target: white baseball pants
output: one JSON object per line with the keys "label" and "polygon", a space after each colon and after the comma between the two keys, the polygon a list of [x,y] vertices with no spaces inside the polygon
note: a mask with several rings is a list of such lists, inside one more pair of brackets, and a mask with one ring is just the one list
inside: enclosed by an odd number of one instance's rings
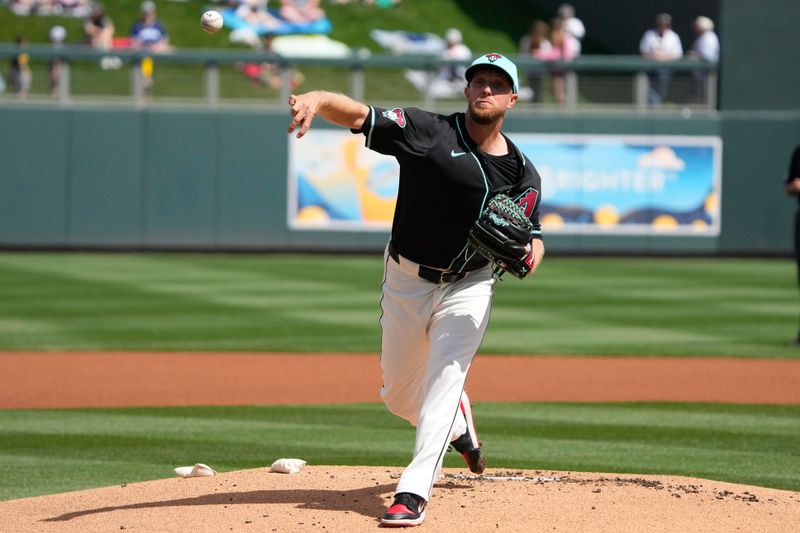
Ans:
{"label": "white baseball pants", "polygon": [[467,424],[472,424],[469,402],[463,390],[469,368],[485,334],[489,319],[493,289],[496,280],[490,265],[470,273],[464,278],[454,283],[434,284],[418,276],[419,265],[399,255],[399,263],[389,256],[387,251],[385,255],[385,269],[381,305],[382,351],[380,360],[383,379],[381,396],[390,411],[416,426],[416,442],[412,460],[401,476],[395,492],[409,492],[429,500],[431,491],[440,471],[444,454],[450,442],[467,432]]}

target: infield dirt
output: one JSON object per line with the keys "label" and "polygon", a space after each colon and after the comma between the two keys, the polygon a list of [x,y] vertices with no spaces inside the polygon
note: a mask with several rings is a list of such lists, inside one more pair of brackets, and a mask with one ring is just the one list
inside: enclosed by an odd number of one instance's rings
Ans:
{"label": "infield dirt", "polygon": [[[310,404],[361,402],[380,402],[379,391],[381,379],[377,355],[260,353],[90,352],[0,352],[0,408],[59,408],[198,405]],[[640,401],[665,401],[781,404],[800,404],[800,360],[721,358],[684,358],[496,356],[478,355],[470,372],[466,387],[473,401],[519,402],[524,401],[603,402]]]}
{"label": "infield dirt", "polygon": [[[800,521],[800,493],[682,477],[617,474],[489,470],[480,479],[463,470],[447,469],[436,486],[422,532],[474,531],[545,532],[560,531],[795,532]],[[378,518],[390,501],[400,467],[309,466],[296,475],[271,473],[266,467],[191,479],[176,478],[0,502],[0,528],[4,531],[183,531],[358,532],[378,529]],[[161,405],[367,402],[378,401],[379,374],[377,356],[361,355],[201,353],[22,353],[0,353],[0,408],[104,407]],[[800,404],[800,361],[708,358],[700,359],[655,358],[519,357],[479,356],[467,382],[473,401],[671,401]]]}
{"label": "infield dirt", "polygon": [[[231,531],[264,531],[288,533],[313,531],[352,532],[374,531],[380,527],[377,518],[390,500],[399,468],[311,466],[294,475],[270,473],[268,468],[225,473],[206,478],[168,479],[42,497],[0,502],[0,520],[5,531],[177,531],[208,532]],[[800,493],[679,477],[645,476],[529,471],[487,471],[485,475],[528,479],[488,480],[464,475],[464,471],[447,469],[435,489],[426,520],[418,531],[445,533],[456,531],[550,532],[555,531],[577,532],[606,531],[621,532],[670,531],[714,533],[736,531],[793,532],[800,521]]]}

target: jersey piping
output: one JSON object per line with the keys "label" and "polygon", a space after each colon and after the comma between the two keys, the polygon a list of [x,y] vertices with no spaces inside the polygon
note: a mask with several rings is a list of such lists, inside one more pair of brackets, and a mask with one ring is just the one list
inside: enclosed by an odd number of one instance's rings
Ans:
{"label": "jersey piping", "polygon": [[[460,115],[457,115],[455,119],[456,128],[459,136],[462,142],[467,149],[469,154],[474,160],[480,171],[484,182],[485,192],[476,220],[479,218],[485,206],[490,190],[486,174],[479,160],[472,150],[470,143],[467,142],[463,135],[459,121]],[[472,257],[476,254],[473,253],[471,257],[467,257],[467,252],[469,248],[469,244],[467,242],[464,247],[451,261],[449,267],[450,270],[456,261],[463,253],[465,261],[459,271],[460,273]]]}
{"label": "jersey piping", "polygon": [[369,110],[370,127],[369,132],[367,136],[366,143],[367,148],[371,148],[372,133],[374,129],[375,119],[375,111],[373,106],[369,106],[370,112]]}

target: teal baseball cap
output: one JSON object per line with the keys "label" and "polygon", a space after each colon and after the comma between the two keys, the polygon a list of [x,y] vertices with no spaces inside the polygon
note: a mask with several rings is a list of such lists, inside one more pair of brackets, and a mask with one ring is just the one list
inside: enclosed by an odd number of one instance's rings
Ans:
{"label": "teal baseball cap", "polygon": [[466,71],[465,76],[467,83],[469,83],[475,72],[482,68],[493,68],[499,70],[508,76],[512,84],[513,93],[518,93],[518,78],[516,65],[509,58],[497,53],[488,53],[475,59]]}

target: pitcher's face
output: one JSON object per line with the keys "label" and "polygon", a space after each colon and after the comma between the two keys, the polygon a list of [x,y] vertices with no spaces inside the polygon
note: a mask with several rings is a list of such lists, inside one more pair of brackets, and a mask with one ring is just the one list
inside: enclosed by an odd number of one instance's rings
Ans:
{"label": "pitcher's face", "polygon": [[509,79],[503,74],[494,68],[478,70],[473,76],[465,90],[465,94],[468,104],[468,113],[475,122],[481,124],[491,124],[503,117],[506,111],[512,107],[518,99],[518,95],[513,93],[513,88]]}

